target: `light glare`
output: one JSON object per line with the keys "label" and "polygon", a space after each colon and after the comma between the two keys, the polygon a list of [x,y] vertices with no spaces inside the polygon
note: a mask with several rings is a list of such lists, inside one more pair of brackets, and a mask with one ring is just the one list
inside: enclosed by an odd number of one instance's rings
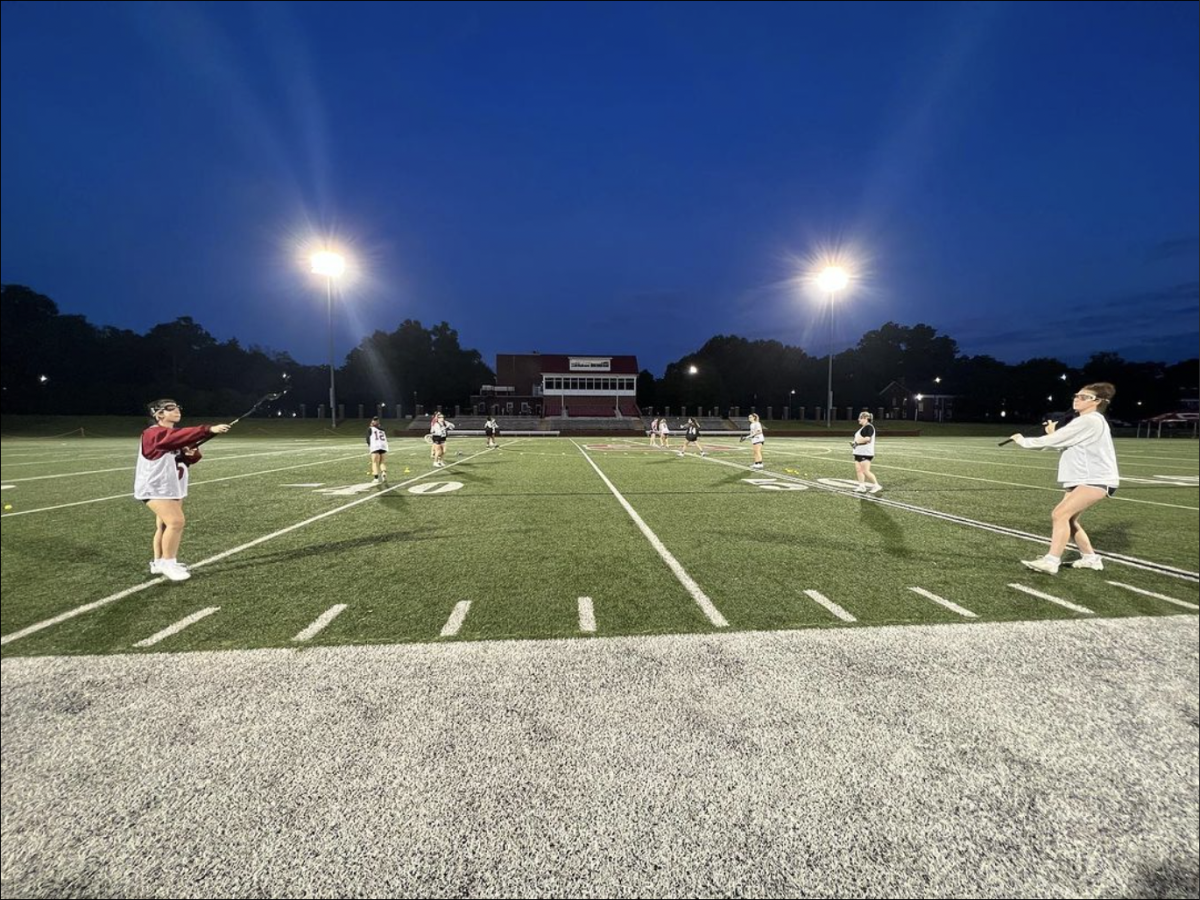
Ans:
{"label": "light glare", "polygon": [[312,272],[330,277],[339,277],[345,270],[345,260],[343,256],[337,253],[329,251],[322,251],[313,254],[311,258]]}
{"label": "light glare", "polygon": [[849,276],[844,268],[837,266],[827,266],[819,275],[817,279],[818,285],[824,290],[828,292],[834,292],[839,291],[846,287],[849,281]]}

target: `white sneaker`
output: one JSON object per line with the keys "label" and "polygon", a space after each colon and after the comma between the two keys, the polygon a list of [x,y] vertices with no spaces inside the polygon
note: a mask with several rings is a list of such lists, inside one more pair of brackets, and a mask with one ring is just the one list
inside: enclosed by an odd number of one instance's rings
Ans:
{"label": "white sneaker", "polygon": [[156,559],[149,562],[149,571],[151,575],[156,575],[161,574],[160,569],[161,565],[160,560]]}
{"label": "white sneaker", "polygon": [[1091,559],[1081,558],[1066,564],[1070,567],[1077,569],[1088,569],[1102,571],[1104,567],[1102,559],[1098,556]]}
{"label": "white sneaker", "polygon": [[683,457],[685,455],[683,451],[678,451],[677,454],[679,457]]}
{"label": "white sneaker", "polygon": [[764,465],[761,463],[755,463],[753,464],[752,465],[752,469],[760,470],[764,468]]}
{"label": "white sneaker", "polygon": [[707,456],[707,452],[706,451],[702,451],[700,455],[701,457],[705,457]]}
{"label": "white sneaker", "polygon": [[158,573],[173,581],[183,581],[188,580],[191,576],[190,572],[185,565],[177,563],[165,563],[160,565]]}
{"label": "white sneaker", "polygon": [[1060,564],[1044,557],[1040,557],[1033,560],[1021,560],[1022,564],[1029,569],[1051,575],[1057,574]]}
{"label": "white sneaker", "polygon": [[879,493],[883,489],[881,485],[876,484],[867,489],[870,494],[875,494]]}

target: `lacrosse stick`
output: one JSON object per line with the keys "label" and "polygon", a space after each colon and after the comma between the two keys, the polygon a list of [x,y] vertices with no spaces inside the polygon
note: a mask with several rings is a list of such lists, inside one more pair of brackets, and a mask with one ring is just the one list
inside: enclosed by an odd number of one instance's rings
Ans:
{"label": "lacrosse stick", "polygon": [[231,426],[236,424],[243,418],[252,414],[261,406],[265,403],[271,402],[279,399],[287,393],[288,389],[285,388],[282,392],[269,393],[260,398],[250,409],[230,422]]}

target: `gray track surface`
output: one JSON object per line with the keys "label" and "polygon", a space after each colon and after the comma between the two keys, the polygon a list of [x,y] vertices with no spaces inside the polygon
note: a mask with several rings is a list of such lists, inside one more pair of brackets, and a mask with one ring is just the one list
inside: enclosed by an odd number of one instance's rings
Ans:
{"label": "gray track surface", "polygon": [[629,638],[5,660],[2,665],[2,885],[4,897],[499,896],[1196,896],[1198,856],[1198,619],[1183,617]]}

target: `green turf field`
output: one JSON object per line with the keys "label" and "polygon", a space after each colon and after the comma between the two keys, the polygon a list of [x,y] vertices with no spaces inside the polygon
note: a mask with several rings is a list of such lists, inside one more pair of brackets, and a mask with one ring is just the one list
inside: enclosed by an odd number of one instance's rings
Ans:
{"label": "green turf field", "polygon": [[[194,569],[191,581],[171,584],[148,574],[153,516],[130,496],[137,438],[4,439],[2,446],[3,501],[2,632],[4,656],[527,638],[574,638],[618,635],[1065,618],[1196,614],[1198,555],[1197,442],[1118,440],[1123,485],[1116,498],[1089,511],[1085,522],[1107,569],[1039,575],[1018,564],[1044,552],[1056,490],[1056,454],[997,447],[995,438],[888,438],[883,429],[875,470],[886,491],[870,498],[848,492],[854,469],[844,439],[774,438],[766,446],[766,472],[751,472],[748,444],[713,438],[708,458],[685,458],[621,438],[516,438],[489,452],[480,437],[452,438],[445,469],[432,469],[425,442],[393,438],[387,486],[374,486],[358,428],[334,438],[220,436],[209,443],[193,475],[181,559]],[[138,646],[195,615],[180,631]]]}

